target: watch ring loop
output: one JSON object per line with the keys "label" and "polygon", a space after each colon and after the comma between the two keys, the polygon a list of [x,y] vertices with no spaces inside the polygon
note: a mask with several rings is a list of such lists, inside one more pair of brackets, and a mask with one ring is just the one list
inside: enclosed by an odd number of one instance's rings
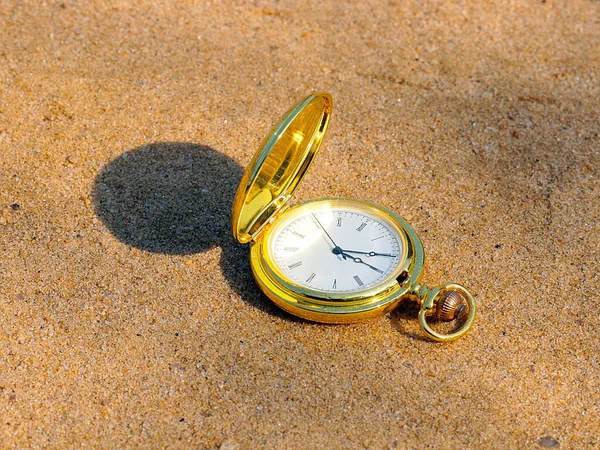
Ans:
{"label": "watch ring loop", "polygon": [[[422,328],[431,339],[442,342],[452,341],[464,335],[471,327],[475,318],[476,308],[475,302],[471,293],[464,287],[458,284],[451,283],[429,291],[421,307],[419,314],[419,323]],[[468,308],[468,314],[467,318],[460,328],[452,333],[446,334],[438,332],[432,329],[427,321],[427,317],[436,313],[440,307],[440,303],[442,299],[452,292],[457,292],[466,299],[466,303]]]}

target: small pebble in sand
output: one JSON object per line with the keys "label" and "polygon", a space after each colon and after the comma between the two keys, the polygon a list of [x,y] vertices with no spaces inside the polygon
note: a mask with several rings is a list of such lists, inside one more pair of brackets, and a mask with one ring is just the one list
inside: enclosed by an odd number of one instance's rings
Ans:
{"label": "small pebble in sand", "polygon": [[555,448],[559,446],[559,442],[554,438],[551,436],[544,436],[538,440],[538,444],[542,447],[547,448]]}
{"label": "small pebble in sand", "polygon": [[80,196],[80,199],[84,202],[85,206],[89,207],[91,205],[91,201],[88,195],[83,194],[83,195]]}

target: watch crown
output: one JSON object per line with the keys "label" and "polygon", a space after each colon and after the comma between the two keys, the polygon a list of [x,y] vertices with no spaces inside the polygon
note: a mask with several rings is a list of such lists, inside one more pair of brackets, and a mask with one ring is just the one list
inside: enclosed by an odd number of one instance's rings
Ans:
{"label": "watch crown", "polygon": [[438,302],[437,301],[436,316],[437,320],[447,322],[457,319],[461,319],[469,312],[468,303],[465,297],[457,290],[448,290]]}

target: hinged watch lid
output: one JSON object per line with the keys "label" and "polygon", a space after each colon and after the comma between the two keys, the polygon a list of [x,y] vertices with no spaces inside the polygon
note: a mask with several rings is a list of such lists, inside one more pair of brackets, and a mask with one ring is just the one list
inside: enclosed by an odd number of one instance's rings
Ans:
{"label": "hinged watch lid", "polygon": [[322,141],[328,125],[332,109],[332,96],[327,93],[314,93],[303,99],[282,116],[267,135],[244,173],[233,202],[232,219],[233,234],[239,242],[246,243],[252,240],[269,220],[290,198],[312,161]]}

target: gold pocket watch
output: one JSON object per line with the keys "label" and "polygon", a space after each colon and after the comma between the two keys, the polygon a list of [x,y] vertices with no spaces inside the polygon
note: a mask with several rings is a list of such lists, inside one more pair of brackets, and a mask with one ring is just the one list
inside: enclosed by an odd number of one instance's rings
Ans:
{"label": "gold pocket watch", "polygon": [[[401,217],[377,205],[357,200],[334,198],[317,199],[289,206],[288,201],[316,154],[327,130],[332,110],[332,97],[326,93],[317,93],[308,96],[291,108],[274,126],[262,143],[242,178],[233,203],[232,226],[234,235],[239,242],[251,244],[251,266],[255,279],[262,290],[275,304],[292,314],[313,321],[328,323],[346,323],[360,321],[388,313],[407,296],[420,304],[419,323],[429,337],[439,341],[449,341],[462,336],[472,325],[476,309],[473,297],[467,289],[455,283],[429,289],[419,284],[424,264],[424,252],[422,244],[412,227]],[[458,323],[450,333],[435,331],[428,322],[433,320]]]}

